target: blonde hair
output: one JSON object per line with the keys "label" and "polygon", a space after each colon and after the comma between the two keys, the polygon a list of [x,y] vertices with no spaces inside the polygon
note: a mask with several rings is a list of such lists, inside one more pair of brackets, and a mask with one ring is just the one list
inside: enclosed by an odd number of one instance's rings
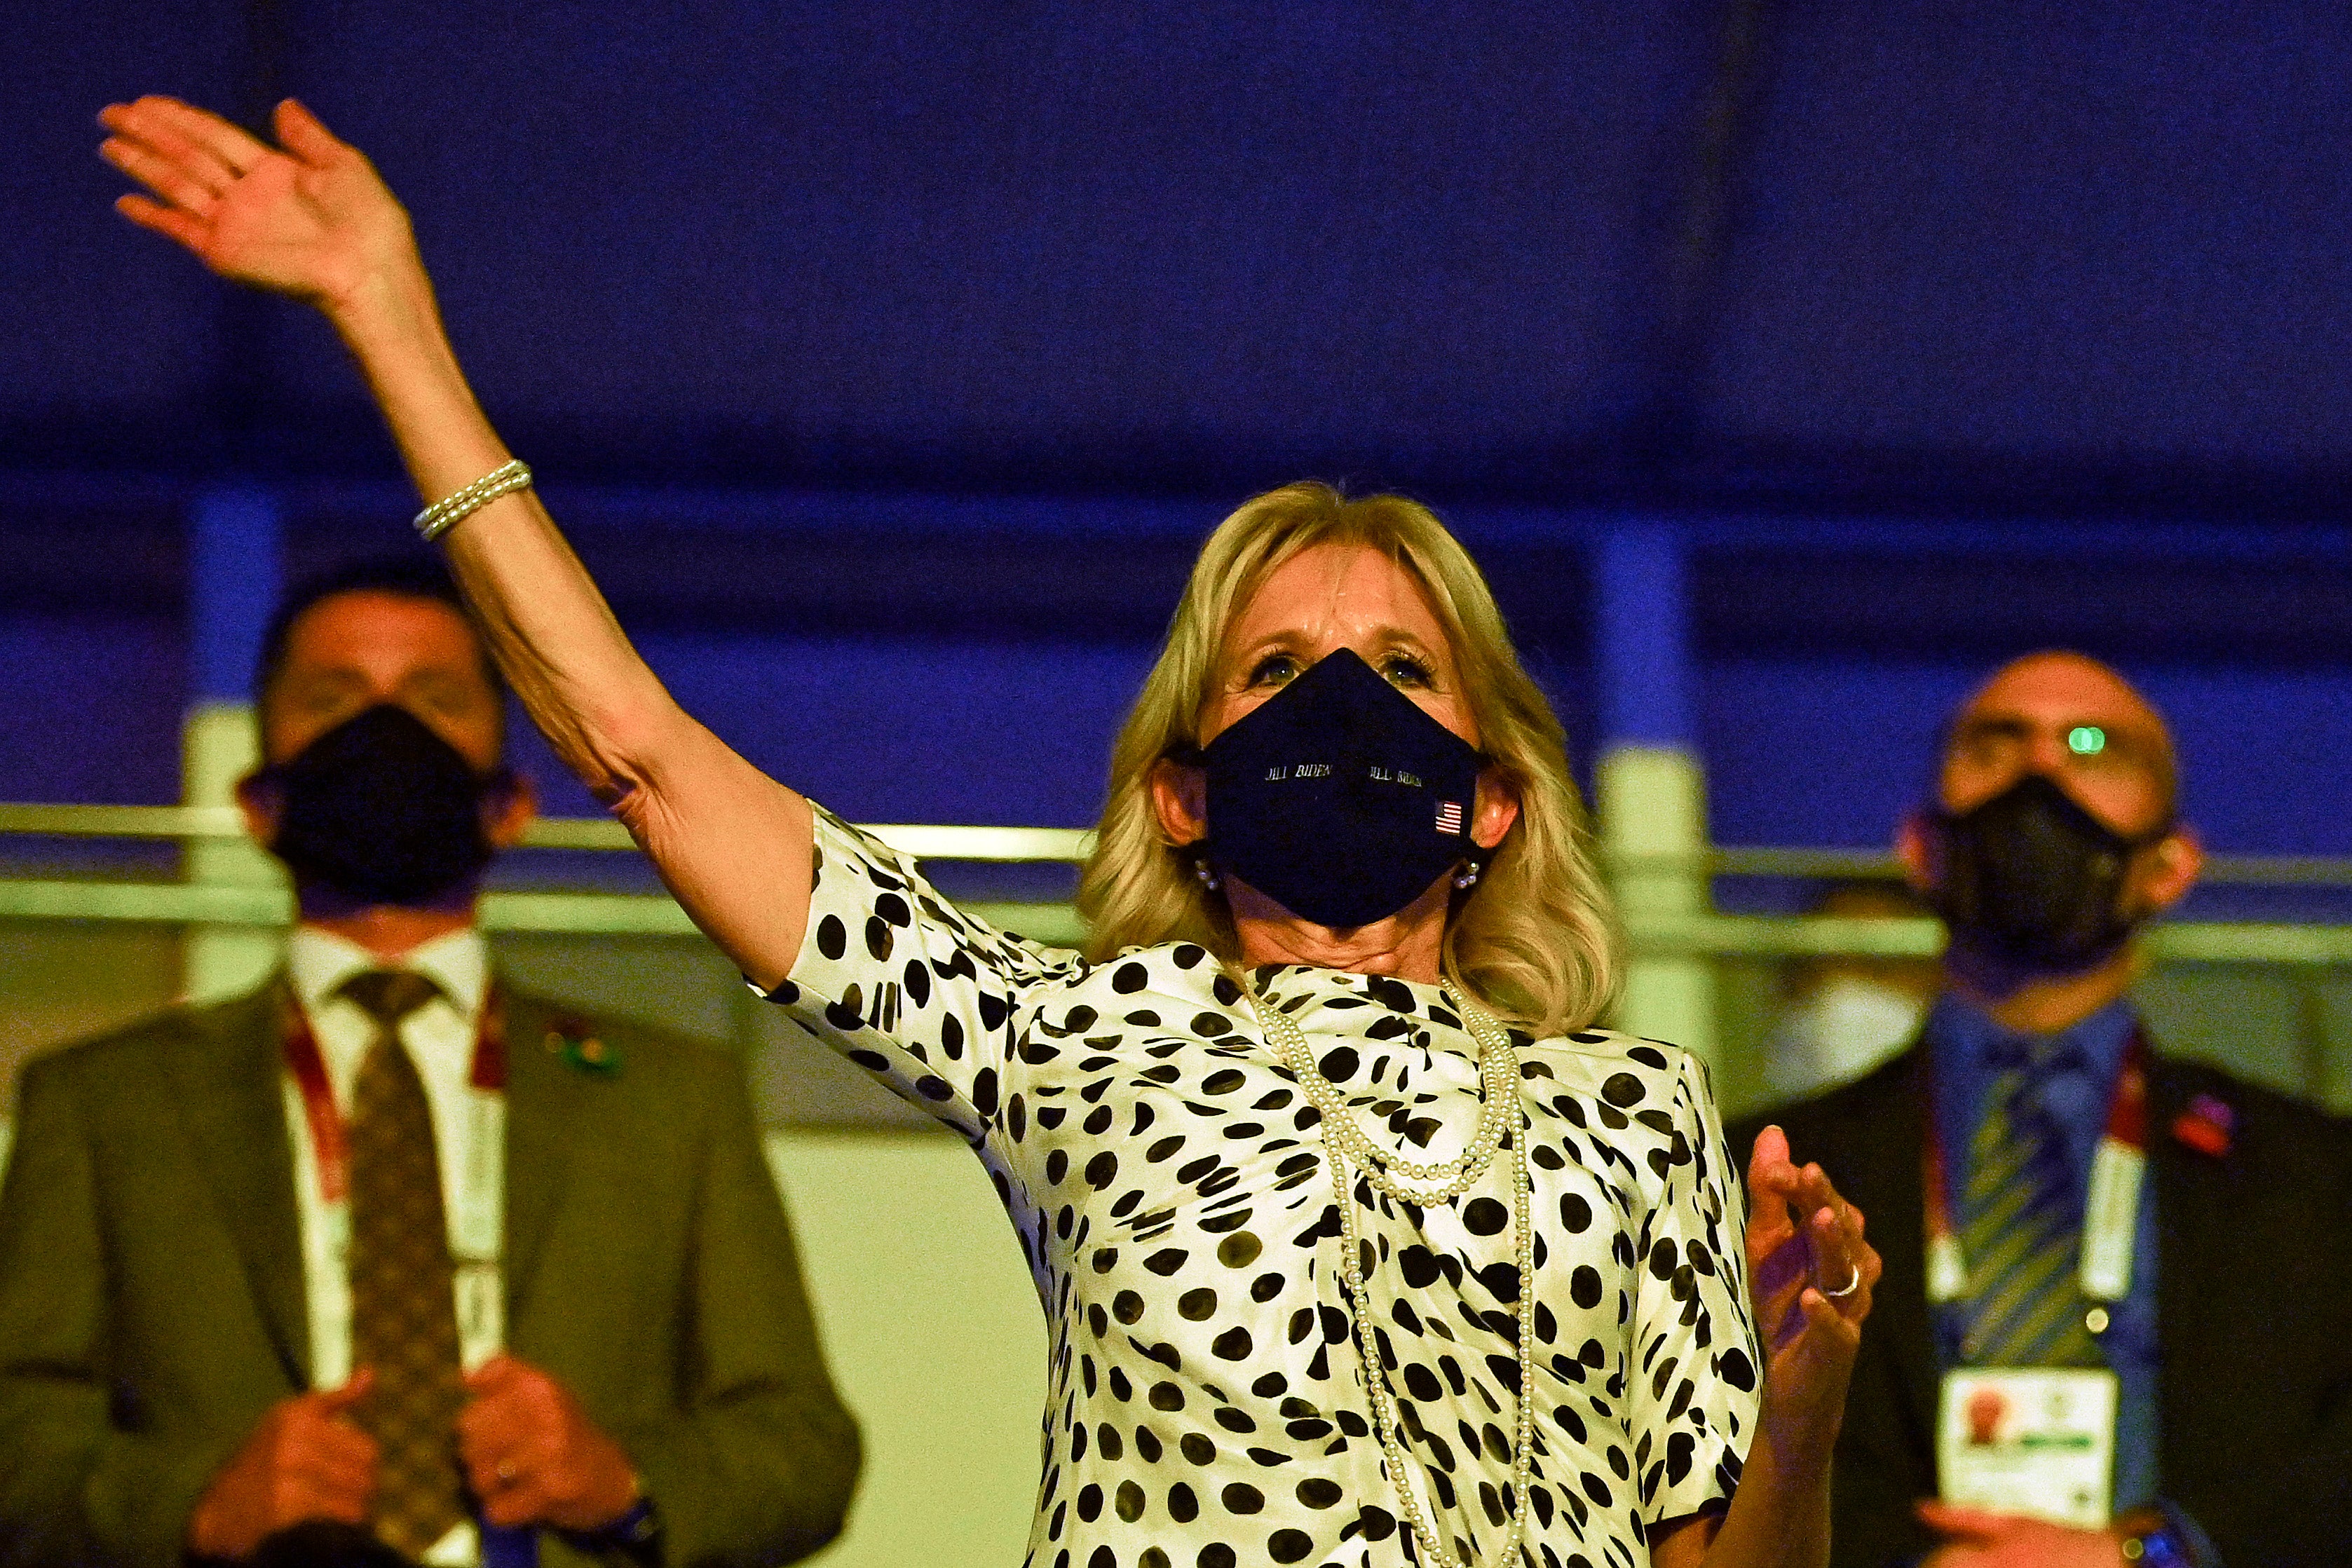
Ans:
{"label": "blonde hair", "polygon": [[1199,724],[1217,689],[1219,653],[1231,624],[1274,570],[1301,551],[1324,543],[1379,549],[1416,578],[1449,639],[1470,713],[1491,764],[1519,792],[1520,812],[1470,894],[1455,898],[1444,939],[1442,967],[1447,979],[1496,1013],[1546,1037],[1588,1026],[1608,1002],[1614,984],[1614,948],[1604,894],[1589,852],[1590,830],[1569,768],[1564,732],[1541,692],[1519,663],[1490,591],[1471,557],[1429,509],[1401,496],[1349,498],[1322,483],[1298,482],[1254,497],[1228,517],[1203,545],[1158,660],[1114,746],[1107,804],[1080,886],[1077,907],[1089,925],[1087,956],[1099,960],[1128,947],[1190,940],[1232,963],[1240,950],[1224,901],[1206,889],[1184,852],[1168,840],[1153,806],[1150,783],[1155,765],[1172,751],[1200,744]]}

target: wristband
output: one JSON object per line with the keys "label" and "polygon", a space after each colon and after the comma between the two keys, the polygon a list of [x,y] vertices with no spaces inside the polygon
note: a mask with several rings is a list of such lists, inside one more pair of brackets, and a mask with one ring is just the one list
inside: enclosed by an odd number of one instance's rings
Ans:
{"label": "wristband", "polygon": [[2189,1568],[2191,1558],[2168,1522],[2147,1531],[2124,1536],[2120,1542],[2121,1554],[2126,1563],[2149,1568]]}
{"label": "wristband", "polygon": [[650,1496],[641,1493],[626,1512],[592,1531],[557,1532],[570,1545],[591,1553],[600,1550],[617,1550],[643,1560],[660,1536],[660,1519]]}
{"label": "wristband", "polygon": [[2118,1524],[2119,1544],[2124,1563],[2133,1568],[2222,1568],[2221,1557],[2195,1521],[2174,1502],[2160,1498],[2147,1509],[2128,1516]]}

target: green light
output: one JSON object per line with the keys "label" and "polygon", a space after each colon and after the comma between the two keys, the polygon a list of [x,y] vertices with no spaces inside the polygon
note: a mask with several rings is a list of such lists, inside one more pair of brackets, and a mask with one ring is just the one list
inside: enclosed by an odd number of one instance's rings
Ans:
{"label": "green light", "polygon": [[2096,727],[2082,726],[2071,730],[2067,737],[2068,746],[2074,754],[2084,756],[2095,755],[2105,749],[2106,738],[2104,730]]}

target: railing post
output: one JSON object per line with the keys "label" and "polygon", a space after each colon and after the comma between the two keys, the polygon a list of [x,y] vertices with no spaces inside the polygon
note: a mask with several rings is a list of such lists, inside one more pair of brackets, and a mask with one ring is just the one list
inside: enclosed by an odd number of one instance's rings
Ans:
{"label": "railing post", "polygon": [[[277,497],[256,489],[222,489],[199,496],[190,517],[189,621],[193,691],[183,736],[183,799],[185,805],[233,805],[235,783],[257,765],[260,753],[249,685],[267,622],[280,591],[282,515]],[[283,949],[280,933],[247,926],[191,926],[184,948],[184,993],[193,1002],[214,1000],[251,988],[276,967]],[[215,884],[283,886],[283,870],[257,846],[236,841],[195,841],[186,845],[183,863],[185,881]]]}
{"label": "railing post", "polygon": [[[1705,777],[1697,752],[1684,539],[1672,524],[1626,518],[1601,536],[1594,564],[1596,674],[1603,741],[1596,771],[1596,805],[1601,845],[1621,915],[1636,932],[1643,917],[1704,914],[1710,899],[1703,856],[1707,848]],[[1644,956],[1637,937],[1632,941],[1614,1022],[1630,1032],[1679,1043],[1711,1063],[1717,1054],[1714,975],[1705,958]]]}

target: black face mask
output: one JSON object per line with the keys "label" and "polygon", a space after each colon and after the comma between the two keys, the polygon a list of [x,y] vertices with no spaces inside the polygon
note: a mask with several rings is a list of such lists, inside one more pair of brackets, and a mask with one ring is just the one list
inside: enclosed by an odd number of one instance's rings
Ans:
{"label": "black face mask", "polygon": [[1180,758],[1205,768],[1210,838],[1187,847],[1315,925],[1350,929],[1398,913],[1463,860],[1482,856],[1468,834],[1482,756],[1386,682],[1352,651],[1339,650],[1319,661],[1204,748]]}
{"label": "black face mask", "polygon": [[428,905],[465,894],[494,854],[481,822],[485,794],[509,785],[512,775],[503,768],[478,775],[455,748],[402,706],[385,704],[373,706],[318,737],[299,755],[256,776],[257,788],[275,794],[280,820],[271,848],[301,883],[365,904]]}
{"label": "black face mask", "polygon": [[1939,877],[1928,902],[1948,923],[1955,946],[2029,971],[2065,974],[2089,969],[2117,952],[2140,920],[2119,907],[2132,854],[2171,832],[2169,821],[2136,839],[2107,829],[2046,775],[2035,773],[1964,813],[1937,813],[1930,819],[1940,850]]}

